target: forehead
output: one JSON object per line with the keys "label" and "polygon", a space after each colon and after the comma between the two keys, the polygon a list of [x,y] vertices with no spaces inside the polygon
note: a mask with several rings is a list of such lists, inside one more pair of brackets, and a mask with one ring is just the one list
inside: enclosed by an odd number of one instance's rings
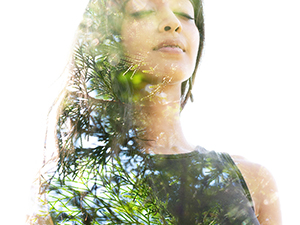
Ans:
{"label": "forehead", "polygon": [[175,8],[185,8],[185,9],[189,8],[193,9],[193,7],[190,1],[191,0],[128,0],[126,3],[126,8],[130,8],[136,10],[141,10],[149,6],[158,7],[158,6],[167,5],[170,7]]}

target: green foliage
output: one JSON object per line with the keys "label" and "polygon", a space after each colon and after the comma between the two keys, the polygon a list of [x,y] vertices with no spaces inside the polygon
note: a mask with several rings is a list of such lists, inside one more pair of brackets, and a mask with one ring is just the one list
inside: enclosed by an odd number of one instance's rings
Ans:
{"label": "green foliage", "polygon": [[[47,171],[42,177],[41,192],[47,197],[41,201],[47,209],[42,209],[39,216],[46,218],[50,216],[54,224],[77,225],[116,224],[183,224],[176,213],[181,211],[181,206],[187,215],[181,216],[197,224],[206,225],[220,224],[228,217],[224,212],[224,208],[219,201],[219,197],[230,189],[232,183],[236,182],[236,178],[226,166],[216,163],[216,155],[201,158],[196,162],[189,161],[170,166],[165,160],[160,163],[148,155],[143,153],[142,138],[145,131],[145,121],[139,110],[137,102],[140,96],[136,94],[135,89],[140,89],[143,84],[143,77],[138,71],[139,65],[134,65],[122,53],[119,22],[122,18],[123,1],[114,0],[110,1],[100,0],[95,1],[91,0],[78,31],[77,39],[74,46],[73,59],[70,66],[70,81],[64,94],[57,122],[57,142],[59,153],[54,171]],[[185,195],[190,199],[197,199],[192,205],[185,201]],[[235,212],[237,208],[228,206],[229,212]],[[40,222],[36,219],[35,224],[47,224]],[[190,175],[186,180],[186,174]]]}
{"label": "green foliage", "polygon": [[[143,128],[135,126],[132,119],[136,116],[136,109],[132,104],[132,84],[137,85],[143,81],[138,74],[134,74],[136,67],[128,67],[128,63],[121,57],[118,35],[115,30],[107,29],[111,24],[95,11],[104,9],[104,1],[98,1],[90,5],[86,13],[84,21],[78,33],[78,40],[74,48],[74,56],[71,68],[71,77],[64,100],[61,104],[61,110],[57,125],[57,136],[59,151],[59,157],[56,170],[48,176],[44,176],[43,189],[47,195],[47,203],[52,220],[56,224],[174,224],[174,218],[169,216],[164,203],[155,196],[146,181],[144,160],[140,159],[138,168],[131,164],[134,157],[141,157],[141,150],[136,141],[139,133],[143,132]],[[105,34],[106,30],[116,32]],[[107,15],[107,11],[102,15]]]}
{"label": "green foliage", "polygon": [[[76,177],[64,177],[63,182],[58,175],[54,179],[48,189],[48,203],[50,207],[50,213],[53,221],[57,224],[65,224],[68,222],[73,222],[73,224],[174,224],[171,218],[166,218],[160,214],[164,208],[165,204],[159,201],[147,184],[144,174],[136,174],[133,172],[126,172],[122,164],[120,159],[115,159],[110,161],[98,171],[90,171],[86,169],[78,173]],[[143,166],[142,162],[139,167]]]}

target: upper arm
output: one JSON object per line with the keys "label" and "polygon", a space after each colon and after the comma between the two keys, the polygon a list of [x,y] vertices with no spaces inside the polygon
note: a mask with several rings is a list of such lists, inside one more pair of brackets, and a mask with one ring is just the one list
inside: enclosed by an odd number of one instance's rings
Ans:
{"label": "upper arm", "polygon": [[280,204],[279,205],[278,191],[275,180],[269,171],[264,167],[258,164],[252,163],[241,157],[237,156],[231,156],[240,170],[245,180],[251,194],[254,204],[255,212],[259,221],[263,225],[282,225],[281,219]]}

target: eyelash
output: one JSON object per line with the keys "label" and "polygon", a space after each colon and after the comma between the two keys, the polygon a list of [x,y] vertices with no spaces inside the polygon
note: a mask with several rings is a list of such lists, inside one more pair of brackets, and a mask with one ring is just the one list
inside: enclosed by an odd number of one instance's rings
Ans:
{"label": "eyelash", "polygon": [[136,18],[141,18],[150,14],[154,12],[153,10],[148,10],[146,11],[140,11],[132,13],[131,12],[131,16],[135,17]]}
{"label": "eyelash", "polygon": [[188,14],[186,13],[181,12],[177,12],[173,14],[180,16],[181,17],[183,17],[189,20],[194,20],[194,18]]}
{"label": "eyelash", "polygon": [[[145,11],[140,11],[132,13],[131,16],[135,17],[136,18],[141,18],[148,15],[152,13],[154,13],[154,11],[152,10],[149,10]],[[183,17],[189,20],[194,20],[194,18],[188,14],[187,13],[179,12],[174,12],[174,14],[178,16]]]}

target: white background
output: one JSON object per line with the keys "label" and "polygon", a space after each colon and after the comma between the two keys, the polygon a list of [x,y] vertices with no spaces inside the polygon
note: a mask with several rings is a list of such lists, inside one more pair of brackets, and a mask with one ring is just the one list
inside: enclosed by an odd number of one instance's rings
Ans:
{"label": "white background", "polygon": [[[299,184],[300,117],[299,99],[300,95],[300,41],[299,26],[300,18],[298,0],[280,0],[205,0],[206,38],[205,50],[194,89],[195,103],[188,104],[182,115],[187,138],[193,143],[198,144],[210,150],[222,151],[242,155],[267,167],[276,178],[279,188],[285,224],[294,224],[298,222]],[[73,35],[87,1],[80,0],[24,1],[0,2],[1,43],[0,65],[1,81],[1,155],[0,159],[2,206],[6,211],[1,210],[1,224],[22,224],[23,217],[27,209],[28,188],[34,173],[40,164],[38,156],[42,153],[46,113],[53,95],[49,95],[55,86],[55,81],[63,71],[72,43]]]}
{"label": "white background", "polygon": [[[267,167],[275,177],[279,187],[284,220],[284,224],[296,224],[299,207],[299,184],[300,116],[300,39],[299,25],[300,18],[298,1],[288,0],[283,1],[273,0],[253,0],[249,1],[235,0],[205,0],[206,28],[206,43],[204,55],[195,86],[195,104],[191,104],[183,113],[187,131],[194,143],[199,143],[206,148],[242,155]],[[189,121],[192,117],[193,121]]]}

